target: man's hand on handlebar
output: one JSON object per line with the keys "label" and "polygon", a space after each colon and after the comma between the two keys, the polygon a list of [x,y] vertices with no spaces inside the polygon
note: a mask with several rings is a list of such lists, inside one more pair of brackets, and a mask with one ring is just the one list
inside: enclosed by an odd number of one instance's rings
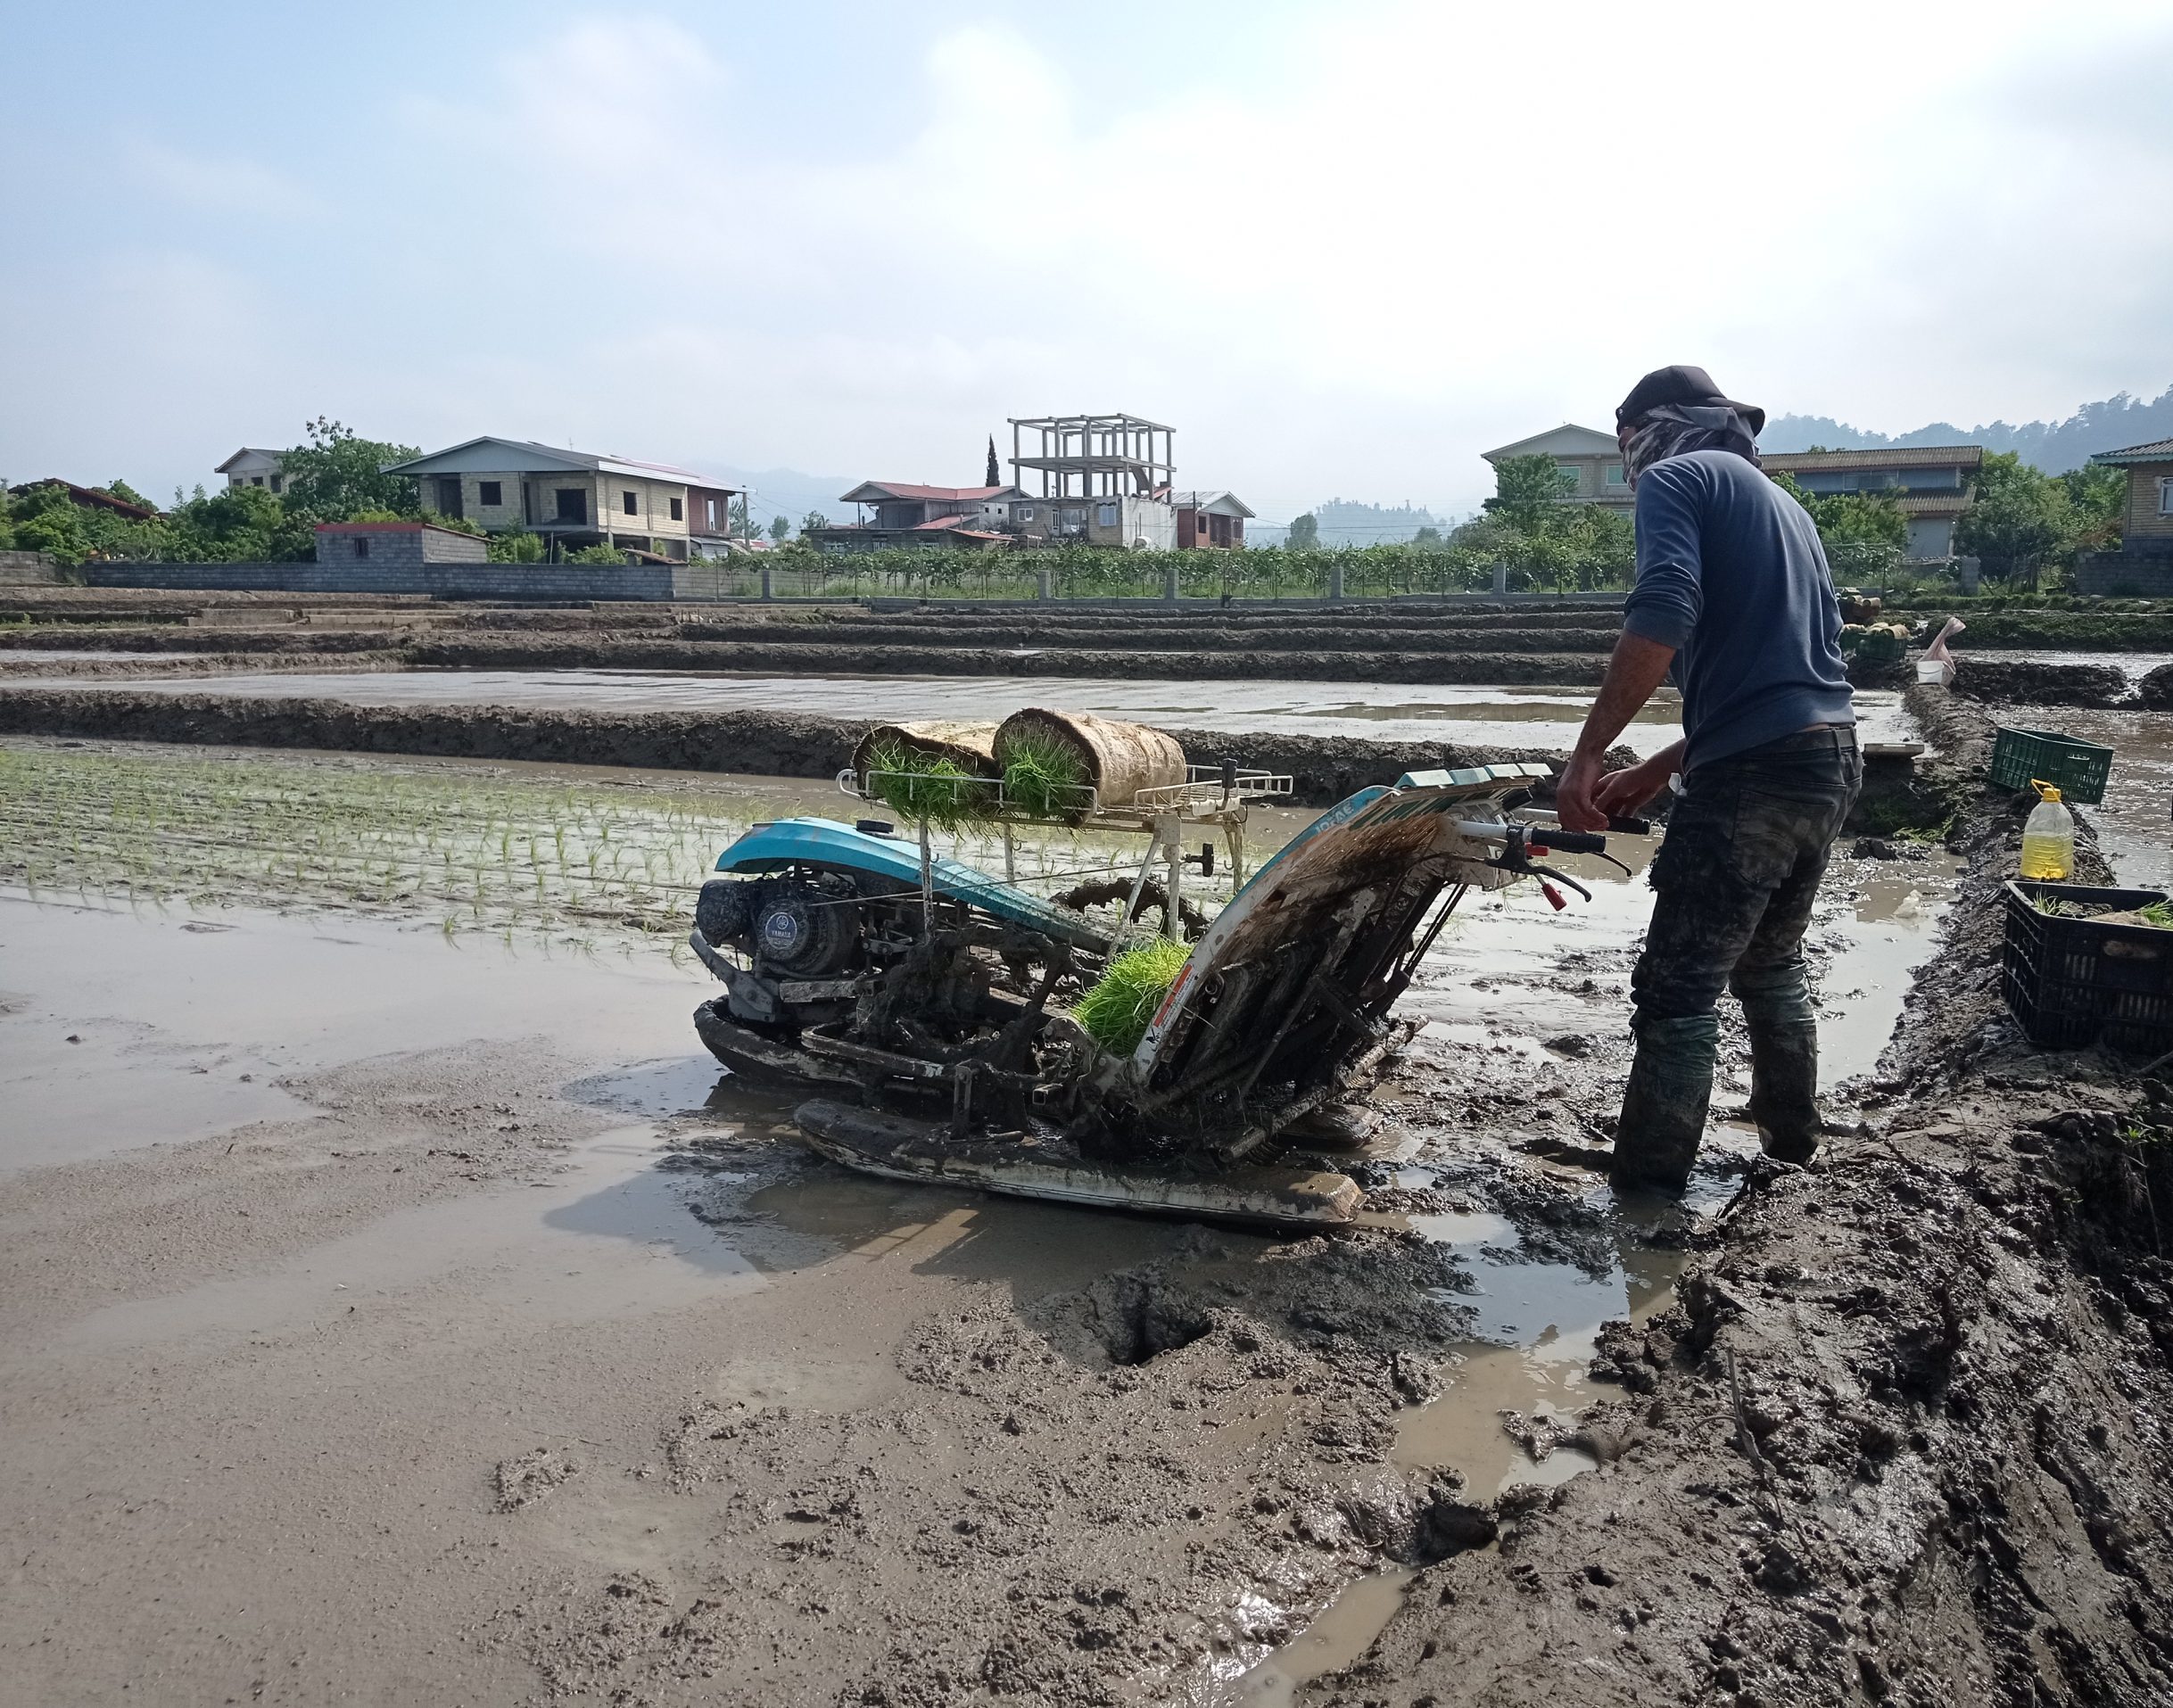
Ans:
{"label": "man's hand on handlebar", "polygon": [[1586,832],[1603,831],[1607,828],[1608,813],[1596,804],[1595,792],[1601,785],[1599,759],[1582,754],[1573,754],[1556,787],[1555,813],[1564,829]]}
{"label": "man's hand on handlebar", "polygon": [[1672,749],[1664,764],[1657,764],[1655,758],[1608,774],[1600,780],[1591,796],[1599,813],[1610,817],[1629,818],[1637,816],[1639,809],[1665,791],[1674,766]]}

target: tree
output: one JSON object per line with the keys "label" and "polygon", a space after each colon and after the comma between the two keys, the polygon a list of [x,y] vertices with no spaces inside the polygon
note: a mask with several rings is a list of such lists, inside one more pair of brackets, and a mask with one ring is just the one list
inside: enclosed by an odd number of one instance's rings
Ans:
{"label": "tree", "polygon": [[751,539],[753,535],[748,494],[742,493],[730,501],[728,506],[727,532],[730,538]]}
{"label": "tree", "polygon": [[791,533],[791,526],[787,517],[781,515],[774,516],[768,531],[770,538],[781,546]]}
{"label": "tree", "polygon": [[1769,477],[1807,511],[1815,524],[1830,570],[1843,580],[1883,576],[1898,567],[1907,549],[1907,521],[1899,505],[1893,498],[1880,492],[1812,493],[1784,471]]}
{"label": "tree", "polygon": [[1438,548],[1442,542],[1442,537],[1437,527],[1429,524],[1419,526],[1409,544],[1420,547]]}
{"label": "tree", "polygon": [[101,490],[118,499],[155,511],[159,507],[124,481],[115,478]]}
{"label": "tree", "polygon": [[295,513],[264,488],[244,486],[226,489],[207,497],[201,490],[168,514],[172,551],[176,561],[309,561],[316,553],[312,519]]}
{"label": "tree", "polygon": [[805,537],[830,525],[829,519],[821,511],[812,510],[804,517],[799,532]]}
{"label": "tree", "polygon": [[2053,477],[2067,495],[2075,524],[2074,542],[2078,549],[2089,550],[2118,550],[2121,544],[2128,493],[2128,477],[2125,468],[2088,463]]}
{"label": "tree", "polygon": [[1314,515],[1309,513],[1299,516],[1291,524],[1285,543],[1289,549],[1304,550],[1318,549],[1319,545],[1318,519]]}
{"label": "tree", "polygon": [[535,563],[544,561],[547,554],[546,543],[541,536],[525,530],[516,529],[492,536],[488,540],[487,555],[489,561],[502,563]]}
{"label": "tree", "polygon": [[1497,494],[1483,502],[1483,509],[1498,514],[1525,534],[1537,534],[1557,507],[1571,482],[1553,458],[1544,454],[1505,458],[1496,464]]}
{"label": "tree", "polygon": [[321,416],[305,425],[309,443],[282,452],[282,471],[285,482],[285,506],[290,514],[317,521],[343,521],[361,510],[383,510],[412,519],[422,514],[412,478],[384,474],[386,465],[412,459],[420,454],[417,447],[362,439],[343,424]]}
{"label": "tree", "polygon": [[1004,484],[1001,476],[995,441],[991,433],[987,444],[985,485],[991,487],[998,487]]}
{"label": "tree", "polygon": [[1974,498],[1954,526],[1956,551],[1979,557],[1985,575],[2009,582],[2027,574],[2030,590],[2036,590],[2042,568],[2072,552],[2080,528],[2066,486],[2020,461],[2018,452],[1987,454],[1979,473]]}

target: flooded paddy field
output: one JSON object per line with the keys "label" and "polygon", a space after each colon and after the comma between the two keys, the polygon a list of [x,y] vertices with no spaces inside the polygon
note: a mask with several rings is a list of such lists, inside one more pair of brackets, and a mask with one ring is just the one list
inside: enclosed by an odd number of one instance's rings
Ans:
{"label": "flooded paddy field", "polygon": [[[1425,1027],[1382,1099],[1392,1123],[1368,1169],[1375,1225],[1341,1238],[1289,1241],[871,1181],[811,1159],[789,1133],[787,1103],[724,1075],[693,1041],[688,1011],[715,986],[676,947],[692,889],[721,845],[755,819],[854,807],[824,786],[672,773],[10,739],[0,750],[0,1078],[12,1116],[0,1153],[0,1419],[21,1472],[0,1501],[23,1560],[0,1630],[29,1699],[497,1700],[966,1700],[1275,1702],[1359,1652],[1399,1605],[1409,1573],[1472,1538],[1502,1492],[1599,1472],[1613,1449],[1565,1421],[1599,1396],[1585,1375],[1604,1322],[1647,1319],[1668,1303],[1688,1232],[1734,1192],[1754,1141],[1735,1128],[1714,1143],[1685,1219],[1625,1214],[1589,1167],[1626,1049],[1624,986],[1649,896],[1598,860],[1568,862],[1596,898],[1558,915],[1523,887],[1480,900],[1438,941],[1406,1006]],[[1951,861],[1839,861],[1814,940],[1831,1081],[1871,1067],[1953,879]],[[1029,877],[1115,864],[1115,839],[1057,834],[1021,849]],[[1277,812],[1249,827],[1264,853],[1311,817]],[[1739,1102],[1745,1066],[1734,1037],[1715,1103]],[[1618,845],[1635,873],[1652,845]]]}
{"label": "flooded paddy field", "polygon": [[[220,676],[217,693],[252,700],[300,697],[359,707],[499,707],[525,711],[698,714],[813,705],[835,719],[872,722],[913,718],[1000,719],[1024,705],[1056,705],[1167,727],[1253,734],[1568,750],[1591,702],[1591,692],[1574,689],[1280,681],[1193,683],[1037,677],[797,676],[619,671],[434,671],[244,672]],[[1624,733],[1622,742],[1640,754],[1656,751],[1680,735],[1680,704],[1665,689]],[[1855,705],[1867,742],[1904,739],[1898,689],[1862,689]],[[201,677],[161,683],[154,677],[130,680],[131,692],[204,693]],[[17,689],[90,687],[88,681],[10,679]]]}

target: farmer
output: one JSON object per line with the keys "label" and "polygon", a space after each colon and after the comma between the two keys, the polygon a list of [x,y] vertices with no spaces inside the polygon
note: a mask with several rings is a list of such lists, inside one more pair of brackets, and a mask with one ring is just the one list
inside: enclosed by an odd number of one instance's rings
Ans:
{"label": "farmer", "polygon": [[[1807,513],[1760,471],[1754,442],[1765,412],[1724,398],[1702,367],[1674,366],[1645,375],[1616,410],[1618,438],[1635,498],[1636,578],[1606,676],[1557,789],[1559,820],[1568,829],[1599,830],[1680,782],[1664,843],[1651,867],[1655,911],[1632,982],[1635,1054],[1616,1130],[1610,1178],[1616,1188],[1679,1192],[1687,1183],[1705,1127],[1719,1041],[1715,1004],[1725,985],[1742,1003],[1754,1065],[1750,1110],[1767,1155],[1800,1164],[1814,1155],[1822,1130],[1816,1102],[1817,1042],[1801,944],[1830,846],[1862,781],[1850,689],[1838,641],[1840,616],[1818,534]],[[1681,695],[1683,738],[1632,768],[1602,777],[1605,752],[1671,673]]]}

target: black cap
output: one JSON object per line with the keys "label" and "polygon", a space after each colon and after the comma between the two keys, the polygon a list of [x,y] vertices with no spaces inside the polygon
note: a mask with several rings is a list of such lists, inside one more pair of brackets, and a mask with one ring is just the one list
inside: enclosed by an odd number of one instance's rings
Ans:
{"label": "black cap", "polygon": [[1657,408],[1670,405],[1688,407],[1723,407],[1734,409],[1747,420],[1754,436],[1762,431],[1766,418],[1764,409],[1738,402],[1722,394],[1705,369],[1696,366],[1674,365],[1652,371],[1639,381],[1615,412],[1618,430]]}

